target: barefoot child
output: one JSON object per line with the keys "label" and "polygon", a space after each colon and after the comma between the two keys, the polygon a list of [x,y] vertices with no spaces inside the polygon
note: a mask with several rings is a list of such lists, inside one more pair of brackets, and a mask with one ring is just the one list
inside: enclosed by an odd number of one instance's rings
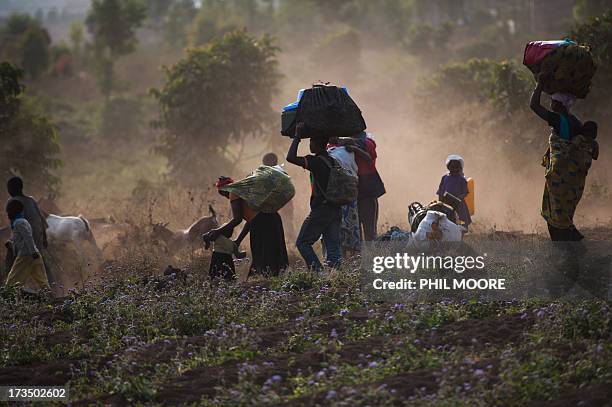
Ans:
{"label": "barefoot child", "polygon": [[6,281],[6,286],[15,285],[19,285],[25,292],[35,293],[44,288],[49,288],[49,284],[46,275],[44,264],[42,258],[33,238],[32,229],[30,225],[23,215],[24,206],[18,199],[10,199],[7,204],[6,211],[11,224],[12,236],[10,243],[15,259]]}
{"label": "barefoot child", "polygon": [[459,220],[463,222],[463,226],[468,227],[471,223],[471,219],[465,199],[468,193],[468,186],[467,181],[463,174],[463,169],[464,163],[462,157],[458,155],[449,155],[446,160],[446,164],[448,171],[448,173],[442,177],[437,193],[439,200],[445,202],[444,194],[448,192],[461,201],[455,209],[457,213]]}

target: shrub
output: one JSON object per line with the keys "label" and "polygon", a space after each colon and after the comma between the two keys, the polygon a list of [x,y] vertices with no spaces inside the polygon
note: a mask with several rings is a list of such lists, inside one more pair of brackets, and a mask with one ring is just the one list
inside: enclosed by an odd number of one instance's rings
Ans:
{"label": "shrub", "polygon": [[[170,176],[188,185],[202,182],[202,174],[207,173],[212,178],[221,171],[230,171],[241,157],[231,157],[231,145],[243,141],[245,137],[261,135],[269,131],[277,119],[271,107],[272,95],[276,92],[278,77],[276,55],[277,49],[268,35],[257,39],[242,31],[233,31],[203,47],[187,49],[187,55],[171,67],[164,68],[166,82],[161,89],[153,89],[152,94],[159,103],[159,118],[153,125],[163,131],[157,150],[169,160]],[[202,157],[213,158],[206,161],[206,167],[202,166]]]}
{"label": "shrub", "polygon": [[57,186],[58,180],[51,172],[62,163],[56,157],[59,152],[58,135],[56,127],[43,111],[37,100],[22,93],[23,87],[20,82],[23,75],[23,71],[8,63],[1,63],[0,68],[0,105],[2,114],[0,124],[0,175],[4,180],[15,174],[19,174],[24,177],[33,190],[52,190]]}

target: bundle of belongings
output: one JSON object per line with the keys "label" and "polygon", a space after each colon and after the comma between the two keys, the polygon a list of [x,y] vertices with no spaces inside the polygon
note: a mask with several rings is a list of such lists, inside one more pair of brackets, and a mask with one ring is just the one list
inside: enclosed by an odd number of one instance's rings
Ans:
{"label": "bundle of belongings", "polygon": [[460,242],[462,241],[465,228],[451,221],[445,213],[432,210],[428,210],[425,216],[418,225],[416,232],[413,233],[413,239],[420,242],[431,241],[454,242]]}
{"label": "bundle of belongings", "polygon": [[350,137],[361,132],[367,128],[359,108],[349,95],[348,90],[344,87],[339,87],[327,84],[315,84],[311,88],[299,90],[296,101],[284,107],[281,116],[281,134],[290,137],[294,137],[296,123],[303,122],[307,130],[306,133],[311,137]]}
{"label": "bundle of belongings", "polygon": [[589,48],[568,40],[561,41],[536,41],[530,42],[526,45],[523,63],[534,75],[536,79],[540,81],[543,91],[549,94],[561,93],[573,95],[578,98],[585,98],[590,90],[591,82],[596,70],[595,62]]}
{"label": "bundle of belongings", "polygon": [[383,234],[379,235],[376,240],[385,242],[394,241],[408,241],[412,238],[412,233],[408,231],[403,230],[397,226],[392,226],[388,231]]}
{"label": "bundle of belongings", "polygon": [[446,203],[438,201],[433,201],[429,205],[425,206],[420,203],[416,202],[409,205],[409,222],[411,229],[413,239],[417,241],[462,241],[465,228],[458,224],[457,214],[454,208],[450,205]]}
{"label": "bundle of belongings", "polygon": [[395,226],[390,229],[384,234],[378,237],[376,241],[406,241],[413,244],[417,244],[421,242],[461,242],[466,229],[462,226],[458,224],[458,220],[456,212],[451,205],[438,201],[433,201],[429,205],[425,206],[418,202],[414,202],[409,205],[409,214],[408,219],[410,226],[410,231],[404,231]]}
{"label": "bundle of belongings", "polygon": [[287,204],[295,196],[295,189],[290,177],[283,171],[281,167],[262,166],[260,166],[245,178],[227,185],[220,188],[221,191],[225,191],[236,195],[246,201],[251,208],[257,212],[270,213],[275,213]]}

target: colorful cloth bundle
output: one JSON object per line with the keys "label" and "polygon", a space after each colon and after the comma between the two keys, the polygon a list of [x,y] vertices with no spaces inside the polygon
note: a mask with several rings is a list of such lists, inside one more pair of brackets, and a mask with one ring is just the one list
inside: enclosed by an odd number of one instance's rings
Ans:
{"label": "colorful cloth bundle", "polygon": [[531,70],[536,78],[540,80],[543,91],[550,94],[559,93],[568,93],[584,99],[590,91],[591,82],[596,70],[596,66],[588,47],[579,45],[569,40],[563,41],[534,41],[527,44],[525,50],[523,64]]}
{"label": "colorful cloth bundle", "polygon": [[290,177],[282,171],[274,167],[266,166],[261,165],[249,175],[243,179],[221,187],[219,189],[236,195],[245,201],[255,212],[274,213],[278,211],[292,199],[295,194],[295,189]]}

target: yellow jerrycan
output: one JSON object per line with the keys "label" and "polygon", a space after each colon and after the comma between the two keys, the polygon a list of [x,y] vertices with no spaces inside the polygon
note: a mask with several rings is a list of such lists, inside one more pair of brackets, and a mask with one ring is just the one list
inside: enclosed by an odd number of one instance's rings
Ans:
{"label": "yellow jerrycan", "polygon": [[465,201],[468,208],[469,213],[472,217],[475,213],[475,207],[474,190],[475,186],[474,179],[470,177],[467,178],[468,192],[465,198]]}

